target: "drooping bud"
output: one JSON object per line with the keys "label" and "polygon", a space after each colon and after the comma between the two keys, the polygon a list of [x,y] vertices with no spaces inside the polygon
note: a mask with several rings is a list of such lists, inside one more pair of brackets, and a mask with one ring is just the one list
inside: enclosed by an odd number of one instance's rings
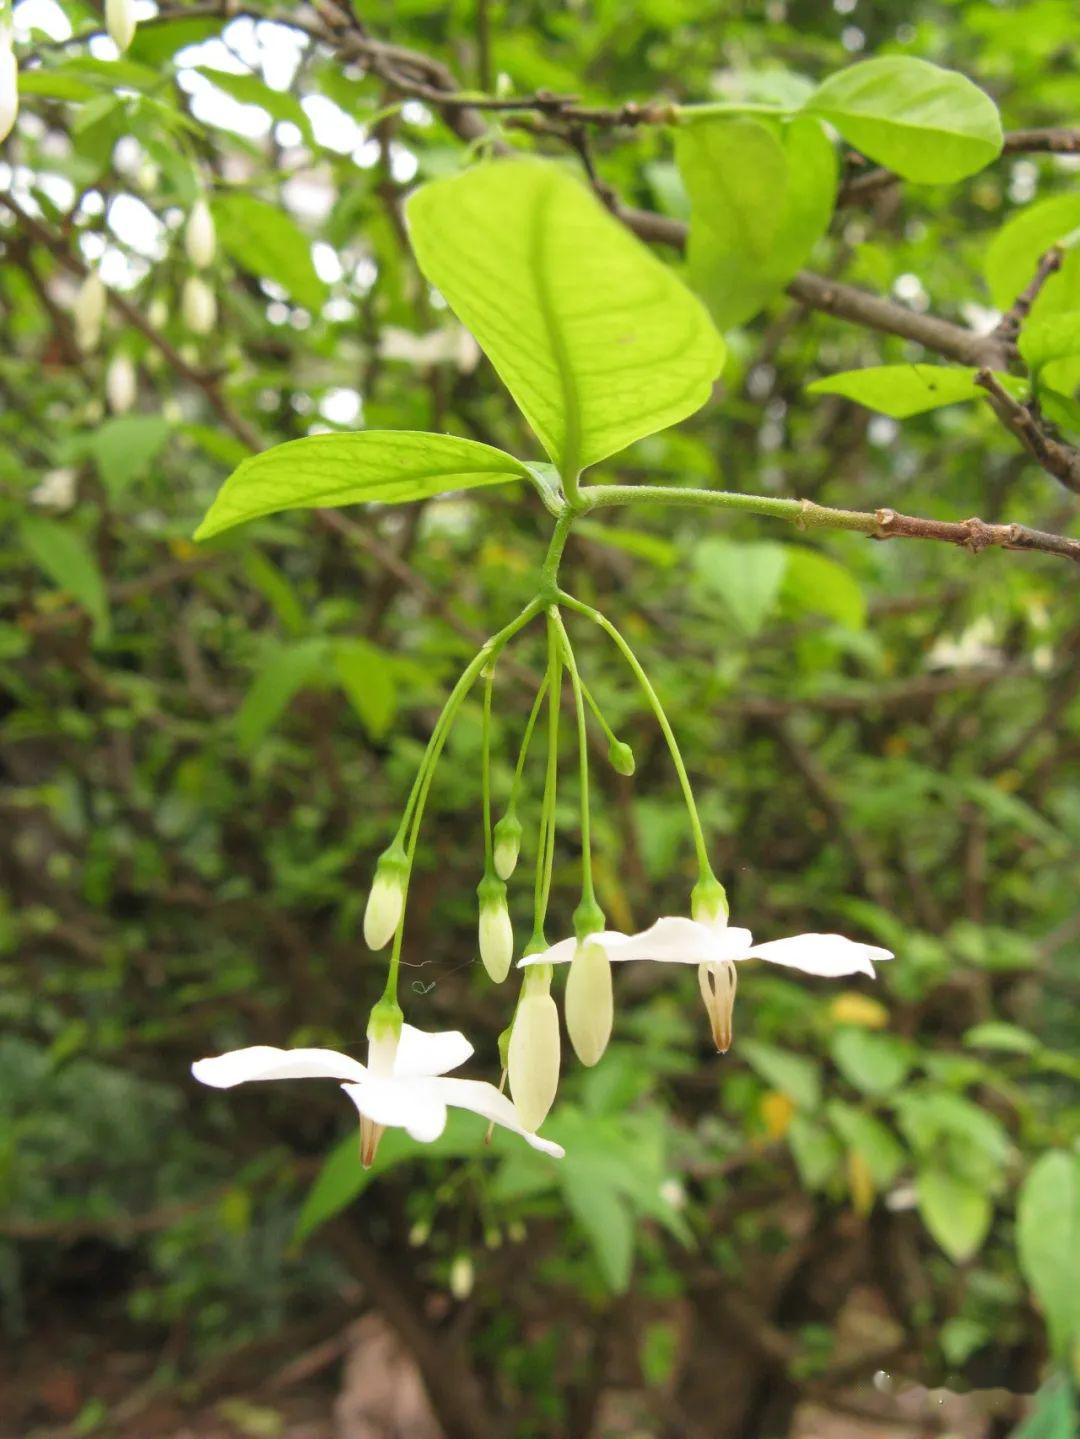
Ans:
{"label": "drooping bud", "polygon": [[550,966],[537,966],[527,972],[522,995],[514,1020],[508,1053],[508,1071],[510,1091],[523,1127],[530,1131],[538,1129],[548,1114],[557,1092],[560,1062],[560,1039],[557,1009],[546,987],[550,984]]}
{"label": "drooping bud", "polygon": [[465,1254],[458,1254],[452,1262],[449,1275],[449,1286],[452,1296],[459,1301],[464,1301],[472,1293],[475,1277],[474,1268],[471,1258]]}
{"label": "drooping bud", "polygon": [[737,970],[734,962],[724,962],[700,964],[698,971],[700,988],[710,1023],[713,1038],[717,1051],[722,1054],[727,1052],[731,1045],[733,1034],[733,1012],[737,983]]}
{"label": "drooping bud", "polygon": [[98,272],[92,271],[87,275],[78,291],[74,302],[73,311],[77,342],[84,352],[93,351],[99,342],[106,310],[106,290]]}
{"label": "drooping bud", "polygon": [[201,269],[209,267],[214,261],[216,250],[216,233],[213,218],[205,199],[200,197],[192,208],[184,232],[184,243],[187,256],[194,267]]}
{"label": "drooping bud", "polygon": [[392,938],[400,922],[404,906],[408,876],[408,862],[403,847],[395,844],[385,851],[377,863],[375,875],[367,901],[364,918],[364,937],[369,949],[381,950]]}
{"label": "drooping bud", "polygon": [[514,947],[514,935],[507,904],[505,883],[494,875],[486,875],[478,887],[479,907],[479,944],[480,958],[493,982],[501,983],[506,977],[513,959]]}
{"label": "drooping bud", "polygon": [[587,1066],[595,1065],[603,1055],[609,1041],[613,1024],[613,991],[611,965],[607,954],[600,944],[586,940],[578,945],[570,965],[564,1004],[566,1024],[573,1048],[580,1061]]}
{"label": "drooping bud", "polygon": [[137,375],[135,366],[131,358],[125,352],[114,355],[108,367],[105,378],[105,392],[110,409],[116,414],[123,414],[132,408],[137,396]]}
{"label": "drooping bud", "polygon": [[18,69],[13,47],[11,28],[0,21],[0,142],[7,138],[13,128],[18,112]]}
{"label": "drooping bud", "polygon": [[215,324],[217,316],[217,303],[213,292],[204,280],[195,274],[185,280],[182,292],[181,305],[184,322],[192,333],[199,335],[205,335],[211,332]]}
{"label": "drooping bud", "polygon": [[726,927],[729,913],[729,906],[725,889],[712,874],[708,873],[701,876],[691,892],[691,912],[694,919],[701,923],[721,928]]}
{"label": "drooping bud", "polygon": [[636,766],[635,758],[632,749],[627,743],[613,739],[609,746],[608,756],[610,764],[617,773],[624,776],[630,776],[634,774]]}
{"label": "drooping bud", "polygon": [[[393,1073],[403,1017],[400,1008],[394,1000],[383,998],[373,1006],[367,1026],[368,1052],[367,1059],[368,1069],[373,1076],[388,1077]],[[362,1113],[360,1117],[361,1161],[364,1168],[369,1168],[374,1161],[384,1128]]]}
{"label": "drooping bud", "polygon": [[494,867],[499,878],[505,881],[510,878],[515,869],[519,858],[523,828],[512,807],[496,824],[493,831],[494,853]]}
{"label": "drooping bud", "polygon": [[135,35],[137,23],[135,12],[134,0],[105,0],[105,17],[107,31],[121,53],[127,50]]}

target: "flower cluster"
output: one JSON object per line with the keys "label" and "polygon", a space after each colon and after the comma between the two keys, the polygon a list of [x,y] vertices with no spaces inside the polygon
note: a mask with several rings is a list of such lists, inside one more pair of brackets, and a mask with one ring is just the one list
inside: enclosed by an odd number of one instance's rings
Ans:
{"label": "flower cluster", "polygon": [[[892,957],[889,951],[832,934],[805,934],[755,945],[749,930],[729,926],[726,893],[712,872],[689,778],[667,716],[637,657],[608,618],[553,586],[551,595],[542,590],[517,618],[484,645],[459,679],[437,722],[394,838],[378,861],[364,916],[364,940],[373,951],[392,945],[384,994],[371,1012],[367,1028],[367,1065],[334,1050],[251,1047],[196,1062],[195,1078],[222,1089],[250,1081],[298,1078],[336,1078],[360,1114],[362,1162],[370,1166],[385,1127],[402,1127],[418,1142],[435,1141],[446,1124],[448,1106],[467,1109],[521,1136],[535,1148],[557,1158],[563,1150],[537,1134],[555,1100],[561,1064],[560,1022],[551,987],[556,965],[569,965],[563,1013],[572,1048],[583,1065],[596,1065],[608,1045],[614,1022],[613,964],[633,961],[695,965],[715,1047],[723,1054],[731,1045],[738,965],[753,958],[827,978],[874,973],[874,963]],[[472,1056],[472,1046],[458,1031],[428,1035],[404,1023],[396,995],[407,898],[423,811],[434,772],[461,703],[483,676],[482,792],[485,862],[478,892],[478,953],[491,980],[505,982],[518,952],[507,901],[507,882],[517,870],[524,830],[518,814],[526,755],[546,704],[547,759],[537,834],[532,933],[517,962],[522,981],[513,1018],[500,1040],[502,1083],[446,1076]],[[633,752],[615,736],[581,677],[562,612],[583,613],[609,635],[631,667],[667,741],[686,804],[700,874],[691,895],[690,916],[664,916],[643,932],[628,935],[607,929],[593,891],[586,708],[591,709],[607,741],[610,762],[621,774],[633,773]],[[504,815],[492,822],[490,749],[494,675],[499,654],[512,637],[541,615],[547,628],[547,668],[527,721]],[[573,697],[580,773],[582,887],[571,936],[549,945],[544,930],[553,870],[560,711],[566,674]],[[559,523],[545,570],[553,575],[567,526]]]}

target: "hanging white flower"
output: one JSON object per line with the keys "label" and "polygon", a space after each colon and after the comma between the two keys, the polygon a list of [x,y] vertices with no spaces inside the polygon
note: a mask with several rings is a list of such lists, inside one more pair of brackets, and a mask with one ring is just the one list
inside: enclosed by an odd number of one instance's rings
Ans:
{"label": "hanging white flower", "polygon": [[120,52],[125,52],[133,40],[137,25],[134,0],[105,0],[105,17],[107,31]]}
{"label": "hanging white flower", "polygon": [[105,315],[107,294],[103,281],[97,271],[91,271],[84,279],[75,297],[73,312],[77,342],[84,353],[95,349],[100,339]]}
{"label": "hanging white flower", "polygon": [[7,138],[13,128],[18,112],[18,69],[13,47],[12,33],[9,27],[0,22],[0,142]]}
{"label": "hanging white flower", "polygon": [[507,1067],[510,1090],[518,1113],[527,1130],[534,1131],[543,1123],[555,1099],[560,1071],[560,1035],[557,1009],[544,983],[533,988],[527,979],[513,1022],[508,1051]]}
{"label": "hanging white flower", "polygon": [[603,1055],[609,1041],[613,1025],[613,987],[610,961],[603,945],[594,943],[591,937],[576,945],[570,965],[564,1004],[567,1030],[577,1057],[586,1066],[594,1066]]}
{"label": "hanging white flower", "polygon": [[[837,978],[859,973],[875,977],[874,964],[894,957],[887,949],[852,941],[837,934],[810,933],[754,945],[750,930],[727,926],[723,911],[716,911],[708,922],[675,916],[662,918],[648,929],[633,935],[608,930],[591,936],[588,943],[602,949],[611,963],[635,960],[698,965],[701,990],[717,1050],[722,1053],[730,1047],[737,974],[735,965],[750,959],[759,959],[819,977]],[[577,940],[569,937],[539,954],[520,960],[519,967],[573,962],[579,948]]]}
{"label": "hanging white flower", "polygon": [[185,280],[182,292],[181,304],[183,319],[189,330],[196,335],[205,335],[210,333],[214,327],[217,317],[217,303],[213,292],[204,280],[198,275],[192,275]]}
{"label": "hanging white flower", "polygon": [[106,397],[110,408],[115,414],[122,414],[131,409],[137,397],[137,373],[133,361],[127,354],[119,353],[111,360],[106,373],[105,382]]}
{"label": "hanging white flower", "polygon": [[213,218],[205,199],[199,198],[192,208],[184,232],[184,244],[188,258],[196,268],[206,268],[212,264],[216,254],[216,233]]}
{"label": "hanging white flower", "polygon": [[474,1051],[460,1032],[427,1033],[403,1024],[395,1045],[382,1041],[380,1052],[370,1054],[367,1067],[351,1056],[319,1047],[287,1050],[266,1046],[254,1046],[194,1062],[191,1073],[201,1082],[215,1088],[230,1088],[246,1082],[304,1078],[329,1078],[342,1081],[342,1088],[361,1115],[372,1127],[373,1142],[365,1142],[363,1160],[370,1165],[379,1133],[386,1127],[400,1127],[421,1143],[436,1141],[446,1126],[448,1107],[464,1108],[523,1137],[533,1147],[556,1158],[564,1155],[563,1148],[528,1131],[511,1100],[489,1082],[445,1077],[446,1073],[464,1063]]}

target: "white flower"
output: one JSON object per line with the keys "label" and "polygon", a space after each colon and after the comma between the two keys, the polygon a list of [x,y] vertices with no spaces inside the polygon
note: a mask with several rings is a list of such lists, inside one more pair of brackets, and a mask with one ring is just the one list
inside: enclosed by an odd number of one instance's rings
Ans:
{"label": "white flower", "polygon": [[603,945],[593,943],[591,937],[577,944],[570,966],[564,1004],[566,1026],[573,1047],[580,1061],[587,1066],[594,1066],[603,1055],[609,1041],[613,1025],[613,989],[610,961]]}
{"label": "white flower", "polygon": [[[380,1040],[380,1052],[371,1054],[368,1067],[349,1055],[321,1048],[287,1050],[266,1046],[255,1046],[196,1061],[191,1070],[198,1081],[216,1088],[229,1088],[246,1082],[298,1078],[330,1078],[342,1081],[342,1088],[363,1117],[376,1129],[401,1126],[417,1141],[429,1143],[440,1137],[446,1125],[448,1106],[469,1110],[524,1137],[531,1146],[554,1157],[563,1157],[563,1148],[526,1130],[511,1100],[486,1081],[443,1077],[466,1061],[474,1050],[460,1032],[427,1033],[404,1024],[392,1056],[389,1043]],[[374,1143],[365,1144],[364,1162],[368,1165],[374,1156]]]}
{"label": "white flower", "polygon": [[209,334],[214,327],[217,317],[217,303],[213,292],[203,279],[197,275],[191,275],[184,282],[181,299],[181,306],[184,322],[192,333],[199,335]]}
{"label": "white flower", "polygon": [[18,113],[18,68],[12,45],[11,29],[0,22],[0,142],[7,138],[13,127]]}
{"label": "white flower", "polygon": [[508,1050],[507,1067],[510,1090],[518,1113],[527,1130],[533,1131],[540,1126],[551,1108],[557,1091],[560,1065],[560,1037],[557,1008],[545,986],[531,988],[527,979],[514,1019]]}
{"label": "white flower", "polygon": [[111,410],[116,414],[122,414],[131,409],[137,398],[138,380],[135,366],[131,358],[123,353],[118,353],[111,361],[106,372],[105,381],[106,396]]}
{"label": "white flower", "polygon": [[75,503],[77,492],[77,470],[65,467],[47,471],[40,482],[29,494],[29,502],[42,507],[62,511],[70,509]]}
{"label": "white flower", "polygon": [[385,359],[402,361],[424,369],[439,363],[453,363],[464,373],[469,373],[476,367],[480,353],[476,342],[468,331],[459,326],[452,325],[421,335],[393,326],[384,327],[379,344],[379,353]]}
{"label": "white flower", "polygon": [[74,300],[73,313],[78,344],[85,353],[93,350],[99,342],[106,310],[107,293],[98,271],[90,271],[82,282]]}
{"label": "white flower", "polygon": [[134,0],[105,0],[105,13],[106,27],[110,36],[120,52],[126,51],[134,38],[137,22],[135,12]]}
{"label": "white flower", "polygon": [[[592,935],[589,942],[602,948],[611,962],[638,960],[699,965],[699,981],[718,1051],[725,1052],[731,1043],[731,1019],[736,987],[736,964],[754,957],[820,977],[835,978],[860,973],[875,977],[874,962],[893,958],[890,950],[856,942],[835,934],[805,934],[755,945],[749,930],[729,927],[721,914],[708,923],[683,917],[662,917],[648,930],[629,936],[613,930]],[[571,963],[577,950],[577,940],[569,937],[542,953],[523,958],[519,965]]]}
{"label": "white flower", "polygon": [[199,198],[192,208],[184,232],[184,243],[186,252],[192,264],[197,268],[206,268],[212,264],[216,250],[216,233],[213,218],[205,199]]}

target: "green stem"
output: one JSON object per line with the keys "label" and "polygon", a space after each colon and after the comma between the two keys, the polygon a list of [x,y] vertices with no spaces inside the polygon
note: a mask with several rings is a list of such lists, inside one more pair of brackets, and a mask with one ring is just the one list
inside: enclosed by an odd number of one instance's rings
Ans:
{"label": "green stem", "polygon": [[582,512],[605,506],[652,502],[682,507],[727,509],[784,519],[803,528],[831,528],[875,535],[881,523],[876,513],[832,508],[805,500],[691,488],[650,485],[591,485],[579,491],[578,501]]}
{"label": "green stem", "polygon": [[485,678],[482,715],[482,804],[485,857],[485,877],[493,872],[493,852],[491,806],[490,744],[492,696],[496,660],[492,659],[485,671]]}
{"label": "green stem", "polygon": [[538,595],[543,597],[545,603],[551,603],[557,588],[559,566],[568,536],[574,521],[575,515],[571,510],[565,510],[558,517],[541,570],[538,591]]}
{"label": "green stem", "polygon": [[545,673],[533,702],[520,746],[512,783],[508,809],[515,807],[520,791],[524,768],[535,728],[548,684],[548,675]]}
{"label": "green stem", "polygon": [[582,691],[585,699],[610,746],[616,746],[621,742],[612,730],[589,687],[585,682],[581,680]]}
{"label": "green stem", "polygon": [[560,603],[589,618],[608,634],[622,654],[638,682],[654,714],[668,746],[684,797],[693,836],[700,875],[704,878],[713,878],[702,826],[687,772],[675,735],[662,704],[646,673],[629,644],[618,630],[601,612],[568,594],[560,592]]}
{"label": "green stem", "polygon": [[548,689],[548,749],[536,861],[533,933],[525,952],[537,952],[547,948],[544,926],[551,888],[554,859],[558,755],[558,732],[561,691],[561,664],[556,633],[549,616],[548,623],[547,685]]}
{"label": "green stem", "polygon": [[557,628],[574,695],[576,713],[579,755],[580,811],[582,863],[582,908],[595,907],[591,855],[588,749],[584,693],[576,660],[564,623],[558,610],[549,611],[549,621]]}

